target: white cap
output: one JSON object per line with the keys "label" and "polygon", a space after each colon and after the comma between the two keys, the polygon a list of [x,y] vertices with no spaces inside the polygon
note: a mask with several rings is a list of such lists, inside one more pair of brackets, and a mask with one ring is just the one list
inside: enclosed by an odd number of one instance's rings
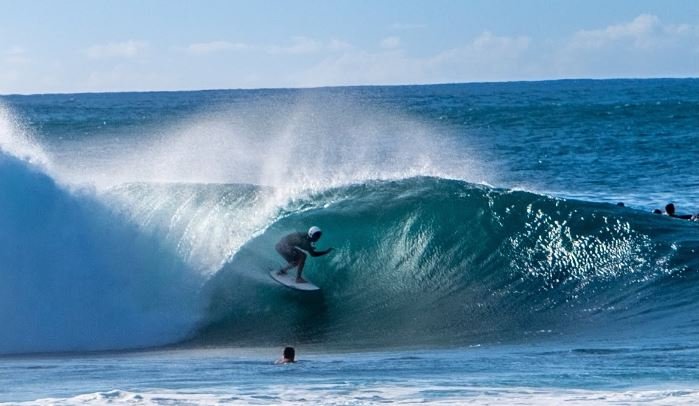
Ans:
{"label": "white cap", "polygon": [[309,238],[313,238],[314,235],[318,233],[322,233],[322,231],[319,227],[315,226],[313,226],[309,228],[308,232],[308,236]]}

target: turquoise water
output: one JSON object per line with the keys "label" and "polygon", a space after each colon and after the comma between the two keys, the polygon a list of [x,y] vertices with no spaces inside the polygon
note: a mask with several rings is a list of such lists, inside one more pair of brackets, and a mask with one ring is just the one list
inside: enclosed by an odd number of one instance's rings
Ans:
{"label": "turquoise water", "polygon": [[[384,401],[452,403],[567,402],[696,402],[699,337],[699,223],[649,213],[673,201],[681,213],[699,213],[699,187],[699,79],[657,79],[274,90],[0,96],[0,310],[0,401],[45,403],[180,402],[373,404]],[[282,263],[272,248],[281,235],[316,224],[326,232],[318,247],[335,247],[332,255],[311,260],[304,274],[323,289],[320,295],[301,295],[276,285],[266,274]],[[270,364],[286,344],[298,347],[302,362],[287,367]]]}
{"label": "turquoise water", "polygon": [[699,397],[696,388],[698,347],[667,346],[661,347],[646,346],[630,347],[618,342],[584,342],[588,347],[578,347],[573,343],[561,344],[533,341],[523,345],[474,346],[467,349],[424,350],[420,349],[373,352],[337,352],[301,347],[297,364],[275,365],[270,361],[280,354],[265,348],[174,350],[86,355],[23,357],[5,359],[0,367],[3,399],[48,404],[85,404],[115,402],[153,404],[300,404],[307,403],[364,405],[390,402],[451,404],[547,403],[596,404],[602,401],[629,403],[676,404],[694,404]]}

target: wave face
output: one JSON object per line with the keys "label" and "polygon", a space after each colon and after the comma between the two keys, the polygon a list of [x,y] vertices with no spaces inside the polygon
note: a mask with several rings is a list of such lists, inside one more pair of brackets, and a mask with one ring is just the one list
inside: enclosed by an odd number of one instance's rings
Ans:
{"label": "wave face", "polygon": [[[410,345],[453,345],[517,340],[598,330],[620,331],[645,327],[696,335],[698,260],[695,224],[604,204],[552,198],[526,192],[498,189],[434,177],[369,182],[330,189],[276,206],[273,189],[248,185],[132,184],[112,189],[105,195],[66,189],[33,165],[1,152],[0,157],[0,257],[5,271],[0,274],[0,307],[14,310],[0,312],[0,353],[93,350],[153,346],[187,340],[194,345],[308,343],[355,348]],[[336,247],[330,256],[309,259],[305,275],[323,288],[320,295],[303,295],[276,285],[266,273],[282,264],[272,246],[289,231],[305,229],[316,224],[326,231],[319,245]]]}
{"label": "wave face", "polygon": [[[212,297],[210,312],[213,322],[201,332],[198,342],[246,342],[250,343],[309,342],[354,346],[429,344],[457,344],[517,340],[533,335],[565,334],[605,326],[612,331],[662,320],[666,328],[684,326],[696,314],[697,276],[697,238],[686,238],[695,226],[606,204],[555,199],[525,192],[495,189],[441,178],[413,178],[405,180],[369,183],[335,189],[312,196],[288,209],[261,235],[247,243],[207,285]],[[318,246],[334,246],[336,251],[326,257],[309,259],[305,275],[322,287],[322,295],[310,298],[277,286],[265,273],[282,263],[271,247],[286,233],[316,224],[326,231]]]}

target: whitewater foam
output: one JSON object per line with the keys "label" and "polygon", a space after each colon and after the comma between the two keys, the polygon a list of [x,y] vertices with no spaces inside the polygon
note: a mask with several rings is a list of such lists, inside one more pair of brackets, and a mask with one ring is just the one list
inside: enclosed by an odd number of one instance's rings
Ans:
{"label": "whitewater foam", "polygon": [[308,387],[297,385],[277,385],[255,389],[229,390],[224,393],[215,392],[169,391],[133,392],[118,390],[90,393],[68,398],[47,398],[34,401],[14,403],[25,405],[97,405],[119,403],[136,403],[146,405],[181,404],[214,405],[226,404],[235,405],[264,404],[293,405],[305,405],[309,403],[328,405],[371,405],[379,403],[398,403],[402,405],[422,405],[426,403],[438,405],[458,405],[462,404],[489,405],[515,404],[524,405],[544,404],[597,405],[601,403],[659,405],[694,405],[699,403],[699,392],[695,389],[641,390],[562,390],[542,388],[516,388],[474,387],[455,385],[436,386],[419,382],[408,381],[399,386],[367,385],[363,387],[346,387],[342,385],[318,384]]}

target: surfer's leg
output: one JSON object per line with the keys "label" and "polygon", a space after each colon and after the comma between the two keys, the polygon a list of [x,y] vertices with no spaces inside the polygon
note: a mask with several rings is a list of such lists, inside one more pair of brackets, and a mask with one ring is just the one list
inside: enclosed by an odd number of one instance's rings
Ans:
{"label": "surfer's leg", "polygon": [[298,265],[299,257],[299,252],[286,246],[281,246],[278,244],[275,248],[280,255],[286,260],[288,264],[279,270],[278,274],[282,275],[286,274],[288,270]]}
{"label": "surfer's leg", "polygon": [[301,255],[298,262],[298,266],[296,282],[299,283],[305,283],[306,281],[302,278],[302,274],[305,263],[306,258],[306,254],[301,253]]}

